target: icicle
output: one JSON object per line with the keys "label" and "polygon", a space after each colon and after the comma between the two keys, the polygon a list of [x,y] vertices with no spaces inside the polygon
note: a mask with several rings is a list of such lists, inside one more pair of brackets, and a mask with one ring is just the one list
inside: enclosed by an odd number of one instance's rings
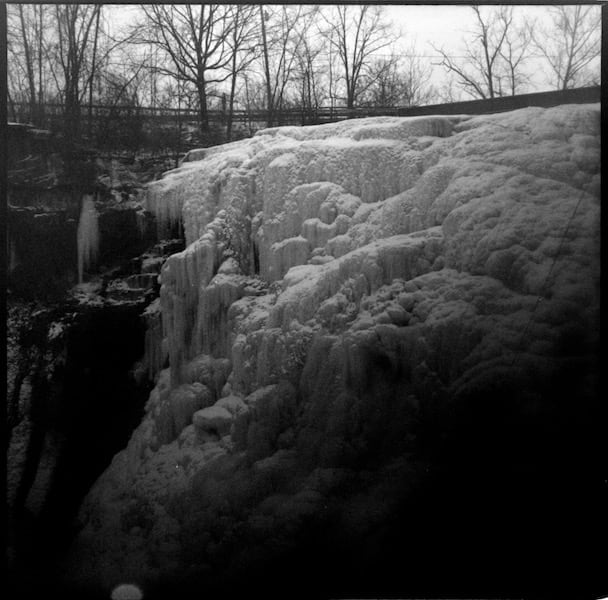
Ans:
{"label": "icicle", "polygon": [[79,283],[83,283],[83,276],[84,270],[94,263],[97,257],[99,246],[99,236],[98,217],[93,199],[91,195],[85,195],[83,199],[77,235],[78,257],[78,269]]}
{"label": "icicle", "polygon": [[159,236],[165,235],[176,223],[181,226],[182,218],[182,208],[184,200],[184,194],[181,184],[175,190],[175,181],[171,179],[161,180],[148,184],[145,201],[145,205],[147,210],[155,215]]}
{"label": "icicle", "polygon": [[146,327],[145,340],[145,349],[143,362],[144,368],[147,370],[149,381],[155,381],[167,359],[167,352],[163,342],[163,336],[162,319],[160,303],[160,298],[156,298],[146,309],[143,314]]}
{"label": "icicle", "polygon": [[136,224],[139,236],[139,239],[144,239],[146,234],[147,226],[147,221],[145,213],[142,209],[139,211],[135,212]]}

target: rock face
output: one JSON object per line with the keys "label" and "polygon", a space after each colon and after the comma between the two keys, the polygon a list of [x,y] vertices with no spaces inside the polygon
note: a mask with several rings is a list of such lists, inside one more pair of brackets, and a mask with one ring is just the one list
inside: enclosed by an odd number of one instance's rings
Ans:
{"label": "rock face", "polygon": [[[82,530],[72,552],[66,579],[108,590],[122,582],[133,582],[150,591],[203,589],[221,596],[239,588],[294,593],[319,591],[323,575],[332,594],[415,593],[437,567],[452,584],[515,577],[522,585],[548,574],[535,561],[535,551],[565,565],[562,544],[580,542],[566,518],[555,524],[558,515],[585,505],[572,489],[586,490],[591,427],[597,398],[600,230],[599,105],[570,105],[548,109],[530,108],[500,115],[363,119],[322,126],[267,129],[248,140],[191,153],[182,166],[149,187],[147,203],[161,222],[182,221],[188,247],[167,260],[161,274],[162,339],[171,367],[161,371],[138,430],[91,490],[81,510]],[[458,545],[465,537],[476,549],[465,558]],[[534,536],[532,545],[520,544],[526,534]]]}

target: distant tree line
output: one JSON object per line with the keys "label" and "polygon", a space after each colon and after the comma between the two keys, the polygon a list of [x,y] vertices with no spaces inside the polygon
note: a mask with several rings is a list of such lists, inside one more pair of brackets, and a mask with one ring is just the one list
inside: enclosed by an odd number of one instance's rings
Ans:
{"label": "distant tree line", "polygon": [[[8,9],[8,111],[18,103],[27,104],[29,121],[42,125],[46,103],[60,103],[63,108],[63,133],[68,146],[83,140],[99,140],[100,131],[92,131],[91,113],[94,105],[134,109],[131,121],[113,129],[111,110],[103,135],[136,138],[144,131],[136,110],[138,106],[197,110],[199,144],[234,139],[234,110],[265,110],[267,127],[275,125],[282,110],[295,108],[310,115],[321,107],[404,107],[462,99],[462,93],[473,98],[490,98],[532,91],[530,72],[533,62],[554,89],[565,89],[598,83],[600,42],[599,7],[587,5],[547,7],[550,18],[546,23],[527,22],[518,17],[518,6],[471,6],[475,18],[473,31],[463,32],[463,50],[433,45],[436,60],[418,54],[414,43],[388,20],[386,7],[379,5],[245,5],[241,4],[143,5],[120,9],[100,4],[9,4]],[[220,109],[225,116],[221,133],[214,132],[208,111]],[[444,70],[443,86],[430,83],[434,66]],[[118,10],[130,10],[127,23],[117,23]]]}
{"label": "distant tree line", "polygon": [[516,20],[515,15],[517,8],[512,6],[470,7],[475,15],[475,27],[463,40],[464,53],[456,59],[443,49],[432,45],[442,58],[438,64],[445,68],[459,88],[475,98],[492,98],[521,93],[530,83],[530,64],[534,58],[542,60],[536,62],[537,68],[542,68],[549,86],[558,91],[591,85],[600,85],[599,61],[600,49],[600,15],[598,6],[587,5],[561,6],[548,7],[549,19],[546,23]]}

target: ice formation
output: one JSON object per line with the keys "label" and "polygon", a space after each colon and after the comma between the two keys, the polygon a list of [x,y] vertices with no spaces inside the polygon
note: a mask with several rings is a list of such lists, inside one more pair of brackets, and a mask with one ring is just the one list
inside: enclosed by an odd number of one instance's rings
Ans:
{"label": "ice formation", "polygon": [[163,233],[176,224],[181,224],[181,212],[183,201],[183,193],[181,187],[173,185],[175,184],[170,172],[165,175],[165,179],[161,180],[154,185],[150,185],[146,190],[145,199],[145,203],[146,209],[154,214],[156,218],[159,233]]}
{"label": "ice formation", "polygon": [[96,262],[99,246],[99,234],[98,217],[93,197],[89,195],[85,195],[82,200],[82,204],[77,234],[78,272],[79,283],[83,282],[84,271]]}
{"label": "ice formation", "polygon": [[143,361],[143,367],[150,381],[154,381],[162,369],[167,359],[166,343],[163,343],[164,338],[162,332],[162,320],[160,310],[160,300],[156,298],[146,309],[143,315],[146,327],[145,340],[145,348]]}
{"label": "ice formation", "polygon": [[473,398],[508,398],[533,429],[550,406],[545,400],[552,390],[579,388],[579,404],[592,389],[599,308],[600,179],[599,105],[569,105],[549,109],[529,108],[501,115],[362,119],[321,126],[267,129],[250,139],[190,153],[183,165],[149,187],[148,206],[163,224],[183,222],[187,249],[170,257],[162,270],[160,310],[151,311],[146,366],[158,378],[141,424],[89,494],[80,514],[84,525],[71,564],[86,579],[111,586],[123,581],[199,576],[203,581],[233,575],[251,563],[268,565],[294,545],[305,523],[329,523],[345,547],[379,533],[403,493],[401,481],[416,481],[416,462],[409,458],[418,433],[413,423],[440,421],[444,413]]}

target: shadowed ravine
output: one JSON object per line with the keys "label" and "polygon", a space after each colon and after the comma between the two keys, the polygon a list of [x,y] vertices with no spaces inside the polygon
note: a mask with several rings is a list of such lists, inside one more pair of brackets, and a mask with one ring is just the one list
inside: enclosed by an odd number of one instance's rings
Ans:
{"label": "shadowed ravine", "polygon": [[[88,489],[109,463],[113,455],[125,446],[131,433],[141,418],[149,388],[136,382],[130,372],[136,360],[142,356],[144,345],[143,325],[139,316],[140,305],[85,309],[71,325],[61,353],[65,359],[54,365],[55,371],[49,378],[48,365],[42,361],[32,378],[28,418],[30,425],[26,456],[14,502],[12,533],[16,540],[17,571],[25,577],[31,569],[38,570],[52,582],[54,561],[65,553],[77,530],[77,511]],[[26,590],[33,582],[27,578],[22,583]]]}

